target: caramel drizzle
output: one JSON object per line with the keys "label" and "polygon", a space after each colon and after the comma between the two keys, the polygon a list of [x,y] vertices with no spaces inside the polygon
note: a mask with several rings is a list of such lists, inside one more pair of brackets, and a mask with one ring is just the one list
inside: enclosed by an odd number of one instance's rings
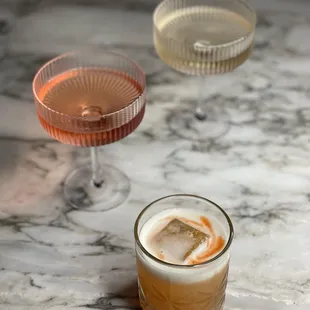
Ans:
{"label": "caramel drizzle", "polygon": [[225,245],[225,241],[223,237],[221,236],[216,236],[215,232],[214,231],[213,226],[209,219],[207,217],[201,216],[200,219],[203,224],[209,229],[211,237],[210,241],[209,246],[206,252],[199,255],[194,259],[190,260],[189,264],[197,264],[205,262],[212,256],[219,252],[223,249]]}

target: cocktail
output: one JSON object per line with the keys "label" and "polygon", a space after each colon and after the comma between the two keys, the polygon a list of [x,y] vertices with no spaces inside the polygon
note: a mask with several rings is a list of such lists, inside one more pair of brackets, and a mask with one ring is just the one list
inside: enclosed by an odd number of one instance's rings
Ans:
{"label": "cocktail", "polygon": [[157,53],[164,62],[176,70],[191,75],[200,76],[198,101],[195,110],[189,107],[173,112],[169,125],[175,133],[183,138],[193,140],[202,140],[219,138],[229,130],[229,115],[217,102],[206,104],[204,94],[206,88],[212,87],[211,80],[209,84],[205,83],[204,76],[230,72],[245,62],[251,54],[253,44],[256,21],[256,16],[253,9],[246,0],[164,0],[158,6],[153,14],[154,32],[154,42]]}
{"label": "cocktail", "polygon": [[180,194],[162,198],[152,203],[141,212],[135,224],[135,233],[139,291],[140,302],[143,310],[222,310],[224,306],[225,294],[229,267],[230,253],[230,247],[232,243],[234,232],[232,223],[229,217],[223,209],[211,201],[197,196]]}
{"label": "cocktail", "polygon": [[70,205],[76,208],[82,208],[91,207],[95,210],[105,210],[113,208],[121,204],[127,197],[130,191],[130,183],[128,177],[117,168],[109,165],[100,165],[98,155],[98,147],[107,144],[115,142],[127,136],[135,130],[141,122],[144,115],[146,99],[145,94],[145,75],[138,65],[126,57],[109,51],[91,51],[87,50],[65,54],[51,60],[40,68],[33,81],[33,90],[38,118],[42,126],[50,136],[63,143],[78,146],[90,147],[91,153],[91,163],[76,169],[65,179],[64,190],[65,198]]}

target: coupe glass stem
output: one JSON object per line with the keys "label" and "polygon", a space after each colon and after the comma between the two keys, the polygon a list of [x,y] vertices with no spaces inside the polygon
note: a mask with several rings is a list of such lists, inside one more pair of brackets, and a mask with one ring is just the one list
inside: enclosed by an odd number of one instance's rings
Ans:
{"label": "coupe glass stem", "polygon": [[205,78],[204,76],[200,76],[199,78],[198,87],[198,98],[196,107],[195,114],[196,119],[200,121],[204,121],[207,119],[207,115],[206,110],[204,106],[204,98],[203,93],[205,85]]}
{"label": "coupe glass stem", "polygon": [[92,176],[92,182],[94,186],[99,188],[100,187],[102,186],[104,182],[101,167],[99,161],[99,148],[97,147],[91,147],[91,158]]}

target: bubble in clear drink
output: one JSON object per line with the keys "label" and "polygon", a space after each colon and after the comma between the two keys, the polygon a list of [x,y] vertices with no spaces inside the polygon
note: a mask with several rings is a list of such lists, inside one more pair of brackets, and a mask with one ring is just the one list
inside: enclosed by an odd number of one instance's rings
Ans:
{"label": "bubble in clear drink", "polygon": [[158,233],[152,238],[151,242],[152,246],[157,253],[159,258],[165,261],[182,264],[203,244],[208,240],[209,236],[193,227],[177,219],[173,219]]}
{"label": "bubble in clear drink", "polygon": [[199,40],[194,43],[194,50],[201,52],[203,52],[209,50],[211,45],[211,42],[207,40]]}

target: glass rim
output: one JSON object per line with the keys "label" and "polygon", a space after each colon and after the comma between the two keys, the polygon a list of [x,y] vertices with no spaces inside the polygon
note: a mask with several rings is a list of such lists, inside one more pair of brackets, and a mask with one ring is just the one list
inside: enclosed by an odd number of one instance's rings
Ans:
{"label": "glass rim", "polygon": [[[32,84],[32,91],[36,101],[43,107],[51,112],[60,116],[64,116],[69,118],[73,120],[81,120],[83,121],[88,118],[81,116],[73,116],[66,113],[59,112],[44,104],[42,100],[40,99],[36,90],[35,89],[36,83],[42,71],[56,61],[67,57],[71,55],[77,55],[84,52],[83,48],[82,50],[77,50],[63,53],[51,59],[43,64],[36,73],[33,79]],[[142,91],[140,95],[133,100],[130,104],[114,112],[109,113],[101,115],[100,118],[107,118],[118,114],[127,109],[129,109],[133,106],[139,101],[141,97],[145,96],[146,88],[146,76],[141,66],[127,56],[121,53],[110,51],[105,50],[101,51],[97,50],[90,50],[86,49],[91,53],[95,54],[102,53],[107,54],[121,58],[122,58],[132,64],[137,70],[139,74],[143,80],[141,84],[139,83],[141,87]]]}
{"label": "glass rim", "polygon": [[[152,202],[145,207],[140,213],[135,221],[134,230],[135,241],[144,254],[154,261],[162,265],[169,267],[177,268],[186,269],[196,268],[206,266],[215,261],[221,257],[227,252],[231,245],[234,237],[234,228],[231,220],[227,213],[226,213],[222,207],[210,200],[206,198],[197,195],[191,194],[174,194],[162,197]],[[225,246],[218,254],[205,262],[200,263],[191,265],[183,265],[175,264],[163,261],[159,259],[148,251],[147,251],[140,240],[138,229],[138,226],[142,217],[145,213],[148,210],[154,205],[159,202],[173,197],[184,197],[198,199],[210,204],[215,207],[223,214],[226,219],[229,226],[229,237]]]}
{"label": "glass rim", "polygon": [[[253,6],[246,0],[233,0],[235,1],[242,4],[251,12],[253,19],[253,23],[251,23],[253,27],[253,29],[247,34],[236,40],[231,41],[227,43],[220,44],[213,46],[216,48],[222,48],[231,46],[239,43],[245,40],[251,36],[255,31],[255,27],[257,22],[257,15]],[[158,4],[154,11],[153,16],[153,26],[159,33],[159,29],[156,22],[157,15],[159,11],[164,5],[170,1],[177,1],[175,0],[163,0],[162,2]],[[181,45],[187,48],[192,48],[193,45],[187,44],[174,39],[169,36],[161,35],[170,41]]]}

